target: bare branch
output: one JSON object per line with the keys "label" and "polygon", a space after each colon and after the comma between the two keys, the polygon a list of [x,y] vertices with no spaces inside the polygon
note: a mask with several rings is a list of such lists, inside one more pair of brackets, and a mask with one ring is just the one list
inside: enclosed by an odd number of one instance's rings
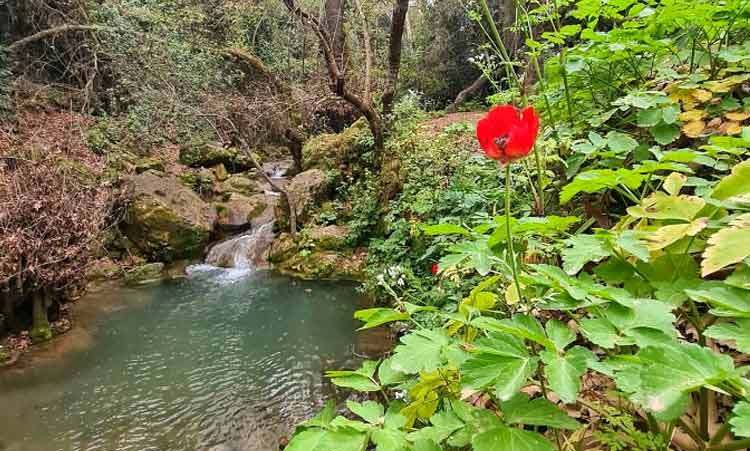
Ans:
{"label": "bare branch", "polygon": [[10,52],[15,52],[24,46],[37,41],[61,34],[78,31],[88,31],[92,32],[109,31],[113,30],[113,28],[96,25],[81,25],[69,24],[44,30],[10,44],[6,49]]}

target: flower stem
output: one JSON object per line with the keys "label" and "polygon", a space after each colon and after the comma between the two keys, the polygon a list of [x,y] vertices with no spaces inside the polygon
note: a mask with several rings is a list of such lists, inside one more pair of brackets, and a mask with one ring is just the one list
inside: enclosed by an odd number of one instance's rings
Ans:
{"label": "flower stem", "polygon": [[510,207],[511,181],[511,175],[510,162],[507,162],[505,170],[505,208],[506,230],[511,269],[519,301],[519,302],[523,300],[516,266],[517,264],[512,235]]}
{"label": "flower stem", "polygon": [[536,213],[540,216],[544,216],[544,211],[545,205],[543,187],[543,172],[540,151],[537,145],[535,143],[534,148],[535,164],[536,162],[537,182],[538,186],[537,189],[538,205]]}

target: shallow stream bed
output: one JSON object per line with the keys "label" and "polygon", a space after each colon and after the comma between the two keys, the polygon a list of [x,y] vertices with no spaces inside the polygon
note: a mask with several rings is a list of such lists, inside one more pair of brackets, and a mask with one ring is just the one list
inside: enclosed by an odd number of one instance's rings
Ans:
{"label": "shallow stream bed", "polygon": [[295,422],[315,412],[333,391],[322,376],[324,369],[353,365],[357,338],[352,314],[363,302],[351,284],[297,281],[264,271],[252,273],[198,267],[188,279],[137,288],[112,288],[93,292],[79,302],[78,325],[72,332],[36,352],[18,368],[0,372],[0,451],[64,451],[83,450],[122,451],[199,451],[211,449],[250,451],[277,451],[279,440]]}

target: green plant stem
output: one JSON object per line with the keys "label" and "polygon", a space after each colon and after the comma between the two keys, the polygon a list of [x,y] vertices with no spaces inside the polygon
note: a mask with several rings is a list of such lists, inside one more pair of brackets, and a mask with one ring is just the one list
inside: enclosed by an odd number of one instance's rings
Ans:
{"label": "green plant stem", "polygon": [[702,451],[705,448],[704,442],[696,431],[685,422],[682,418],[678,418],[677,423],[683,431],[689,435]]}
{"label": "green plant stem", "polygon": [[519,302],[523,302],[520,285],[517,272],[516,259],[512,235],[510,206],[511,184],[511,164],[508,162],[505,169],[505,206],[506,230],[510,260],[510,264],[513,277],[519,300]]}
{"label": "green plant stem", "polygon": [[510,58],[501,36],[498,30],[486,0],[479,0],[482,7],[483,14],[492,34],[491,38],[493,39],[500,52],[505,64],[506,71],[509,81],[510,82],[514,82],[520,93],[521,85],[518,76],[512,68]]}
{"label": "green plant stem", "polygon": [[539,147],[535,144],[533,148],[534,152],[537,175],[537,184],[538,209],[538,214],[543,217],[544,214],[545,204],[543,188],[543,171],[540,152]]}
{"label": "green plant stem", "polygon": [[718,445],[723,439],[730,431],[731,425],[729,422],[725,422],[720,428],[714,435],[709,442],[709,446]]}
{"label": "green plant stem", "polygon": [[735,441],[725,444],[717,446],[712,446],[706,449],[706,451],[735,451],[750,448],[750,439],[739,440]]}

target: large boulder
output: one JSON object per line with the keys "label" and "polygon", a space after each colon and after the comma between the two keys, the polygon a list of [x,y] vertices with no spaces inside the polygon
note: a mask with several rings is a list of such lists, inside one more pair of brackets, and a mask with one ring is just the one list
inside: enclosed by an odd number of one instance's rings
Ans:
{"label": "large boulder", "polygon": [[330,225],[325,227],[317,227],[305,229],[298,234],[298,240],[295,242],[288,233],[283,233],[272,243],[269,255],[269,260],[278,271],[304,279],[329,279],[362,280],[364,276],[366,253],[363,249],[354,249],[346,246],[346,238],[349,230],[343,226]]}
{"label": "large boulder", "polygon": [[267,218],[273,214],[273,210],[272,206],[275,202],[277,197],[263,194],[256,194],[250,197],[239,194],[231,193],[226,201],[215,204],[216,211],[218,216],[218,225],[222,228],[229,231],[250,228],[253,223],[257,223],[260,218]]}
{"label": "large boulder", "polygon": [[124,219],[123,232],[140,250],[152,260],[168,262],[179,259],[199,256],[208,242],[217,219],[215,208],[205,202],[194,192],[174,178],[163,176],[151,171],[125,178],[125,186],[133,198]]}
{"label": "large boulder", "polygon": [[312,138],[306,142],[303,148],[303,170],[314,169],[339,169],[343,166],[347,167],[356,161],[361,153],[358,149],[360,144],[370,133],[368,124],[364,118],[360,118],[352,126],[337,134],[321,134]]}
{"label": "large boulder", "polygon": [[221,194],[227,194],[234,193],[244,195],[251,195],[264,192],[257,182],[257,181],[243,174],[233,174],[217,186],[216,191]]}
{"label": "large boulder", "polygon": [[319,205],[322,200],[326,198],[329,188],[329,182],[327,176],[322,170],[316,169],[312,169],[303,172],[295,176],[286,187],[288,199],[284,199],[277,204],[276,215],[280,227],[286,228],[288,224],[288,201],[292,204],[296,212],[298,227],[309,219],[309,215],[315,206]]}
{"label": "large boulder", "polygon": [[[182,147],[179,153],[179,161],[183,164],[192,167],[213,167],[220,164],[224,165],[227,171],[231,173],[242,172],[253,167],[252,161],[243,151],[233,147],[224,147],[217,143],[203,143],[201,144],[193,144]],[[255,155],[256,160],[260,162],[260,157]]]}

